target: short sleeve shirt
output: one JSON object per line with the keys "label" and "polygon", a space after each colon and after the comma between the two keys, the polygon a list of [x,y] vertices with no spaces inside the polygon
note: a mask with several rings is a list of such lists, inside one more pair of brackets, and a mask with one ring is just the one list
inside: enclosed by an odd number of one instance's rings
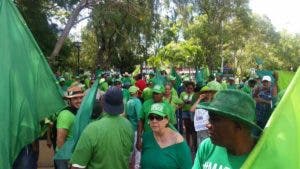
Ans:
{"label": "short sleeve shirt", "polygon": [[242,165],[247,158],[249,154],[247,154],[239,156],[235,156],[227,152],[226,148],[215,145],[212,143],[210,138],[206,138],[200,145],[197,151],[193,167],[192,169],[210,169],[214,168],[231,169],[240,169]]}
{"label": "short sleeve shirt", "polygon": [[77,144],[71,159],[71,164],[77,164],[81,166],[84,166],[89,169],[126,169],[130,166],[128,164],[131,151],[133,147],[133,139],[134,137],[132,127],[130,123],[126,118],[119,116],[115,116],[107,115],[101,119],[90,124],[86,128],[83,132]]}
{"label": "short sleeve shirt", "polygon": [[72,135],[72,129],[75,118],[75,115],[71,112],[68,110],[64,110],[60,112],[57,118],[57,126],[56,124],[57,129],[64,129],[68,130],[68,134],[67,139],[71,137]]}

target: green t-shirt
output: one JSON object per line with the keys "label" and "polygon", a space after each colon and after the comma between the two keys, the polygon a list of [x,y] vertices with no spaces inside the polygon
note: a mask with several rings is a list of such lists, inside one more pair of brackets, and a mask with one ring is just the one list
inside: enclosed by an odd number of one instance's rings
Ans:
{"label": "green t-shirt", "polygon": [[56,127],[58,129],[64,129],[68,130],[68,134],[66,139],[70,138],[72,135],[73,124],[75,119],[75,115],[71,112],[68,110],[64,110],[60,112],[57,118],[57,122]]}
{"label": "green t-shirt", "polygon": [[247,158],[249,154],[247,154],[240,156],[236,156],[232,155],[227,152],[226,148],[215,145],[212,143],[210,138],[206,138],[200,145],[197,151],[193,167],[192,169],[211,169],[215,168],[217,169],[221,168],[224,169],[239,169]]}
{"label": "green t-shirt", "polygon": [[[142,108],[138,116],[139,118],[140,119],[144,121],[144,129],[145,133],[147,131],[151,131],[151,129],[149,124],[148,115],[150,114],[150,110],[153,103],[154,105],[154,103],[153,99],[151,99],[147,100],[147,101],[143,103]],[[170,104],[168,102],[164,101],[163,100],[163,104],[165,104],[166,108],[169,119],[170,124],[172,124],[176,123],[176,118],[175,120],[172,114],[172,108]]]}
{"label": "green t-shirt", "polygon": [[77,144],[72,156],[71,160],[71,164],[77,164],[85,167],[89,169],[125,169],[129,168],[129,160],[133,145],[134,134],[130,122],[126,118],[119,116],[114,116],[108,115],[97,121],[91,123],[86,127],[81,136]]}
{"label": "green t-shirt", "polygon": [[180,99],[183,100],[184,104],[182,110],[185,111],[189,111],[192,106],[192,101],[194,93],[189,94],[185,92],[182,92],[180,95]]}
{"label": "green t-shirt", "polygon": [[144,89],[142,93],[142,97],[144,101],[144,102],[150,99],[152,99],[153,95],[153,93],[152,88],[148,87]]}
{"label": "green t-shirt", "polygon": [[[172,118],[175,119],[176,119],[176,112],[177,106],[183,104],[183,102],[180,98],[176,97],[175,98],[172,94],[170,98],[163,97],[165,98],[162,99],[170,104],[172,109],[171,110],[173,118],[172,116]],[[173,124],[176,124],[176,120],[174,121],[175,123]]]}
{"label": "green t-shirt", "polygon": [[138,113],[141,111],[142,107],[141,101],[138,98],[134,97],[130,97],[130,98],[126,104],[125,110],[127,118],[130,122],[132,125],[134,131],[138,130],[137,129],[138,117]]}
{"label": "green t-shirt", "polygon": [[161,148],[155,139],[153,135],[153,132],[146,132],[143,136],[143,141],[141,164],[141,169],[191,169],[192,165],[192,161],[190,149],[185,141],[177,144],[174,144],[170,146],[163,148]]}

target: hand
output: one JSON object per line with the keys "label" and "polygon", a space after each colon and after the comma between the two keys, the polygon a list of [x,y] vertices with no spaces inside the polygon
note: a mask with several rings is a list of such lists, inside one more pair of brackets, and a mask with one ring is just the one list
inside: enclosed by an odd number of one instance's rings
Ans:
{"label": "hand", "polygon": [[199,95],[199,99],[198,97],[199,101],[204,99],[205,97],[206,99],[206,94],[203,94]]}
{"label": "hand", "polygon": [[47,147],[51,148],[52,144],[52,141],[51,140],[47,140],[46,144],[47,146]]}

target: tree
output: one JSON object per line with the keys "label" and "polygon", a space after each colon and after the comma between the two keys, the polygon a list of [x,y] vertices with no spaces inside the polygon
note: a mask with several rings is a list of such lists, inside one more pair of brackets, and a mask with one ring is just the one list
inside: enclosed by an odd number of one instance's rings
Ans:
{"label": "tree", "polygon": [[96,32],[96,35],[99,48],[97,54],[97,62],[102,68],[106,69],[114,65],[115,66],[123,71],[128,67],[133,67],[134,64],[141,63],[148,55],[148,49],[151,43],[154,34],[153,29],[156,21],[155,8],[155,1],[150,1],[137,0],[133,1],[108,1],[103,4],[95,6],[95,7],[92,13],[92,25]]}

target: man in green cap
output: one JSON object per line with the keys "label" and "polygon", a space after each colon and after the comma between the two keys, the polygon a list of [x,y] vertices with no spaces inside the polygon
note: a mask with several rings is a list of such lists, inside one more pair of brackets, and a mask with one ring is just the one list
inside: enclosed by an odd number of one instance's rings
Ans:
{"label": "man in green cap", "polygon": [[256,141],[252,134],[252,130],[255,129],[261,130],[261,128],[255,124],[255,102],[250,96],[243,92],[238,90],[222,90],[217,92],[212,101],[212,102],[201,107],[209,112],[209,121],[206,127],[208,128],[209,138],[205,139],[200,145],[197,152],[193,167],[192,169],[206,168],[218,168],[239,169],[242,165],[255,145]]}
{"label": "man in green cap", "polygon": [[[160,85],[155,85],[153,88],[153,98],[148,100],[147,101],[143,103],[142,109],[139,114],[139,118],[137,136],[137,141],[136,145],[138,150],[142,150],[141,149],[142,144],[141,139],[143,132],[150,131],[151,131],[151,129],[149,125],[149,121],[148,117],[150,110],[151,106],[155,103],[162,103],[165,105],[167,112],[167,113],[170,118],[170,124],[174,124],[175,122],[175,120],[172,115],[172,108],[170,104],[167,101],[163,100],[163,95],[165,91],[164,87]],[[172,126],[171,126],[171,127],[175,128]]]}

